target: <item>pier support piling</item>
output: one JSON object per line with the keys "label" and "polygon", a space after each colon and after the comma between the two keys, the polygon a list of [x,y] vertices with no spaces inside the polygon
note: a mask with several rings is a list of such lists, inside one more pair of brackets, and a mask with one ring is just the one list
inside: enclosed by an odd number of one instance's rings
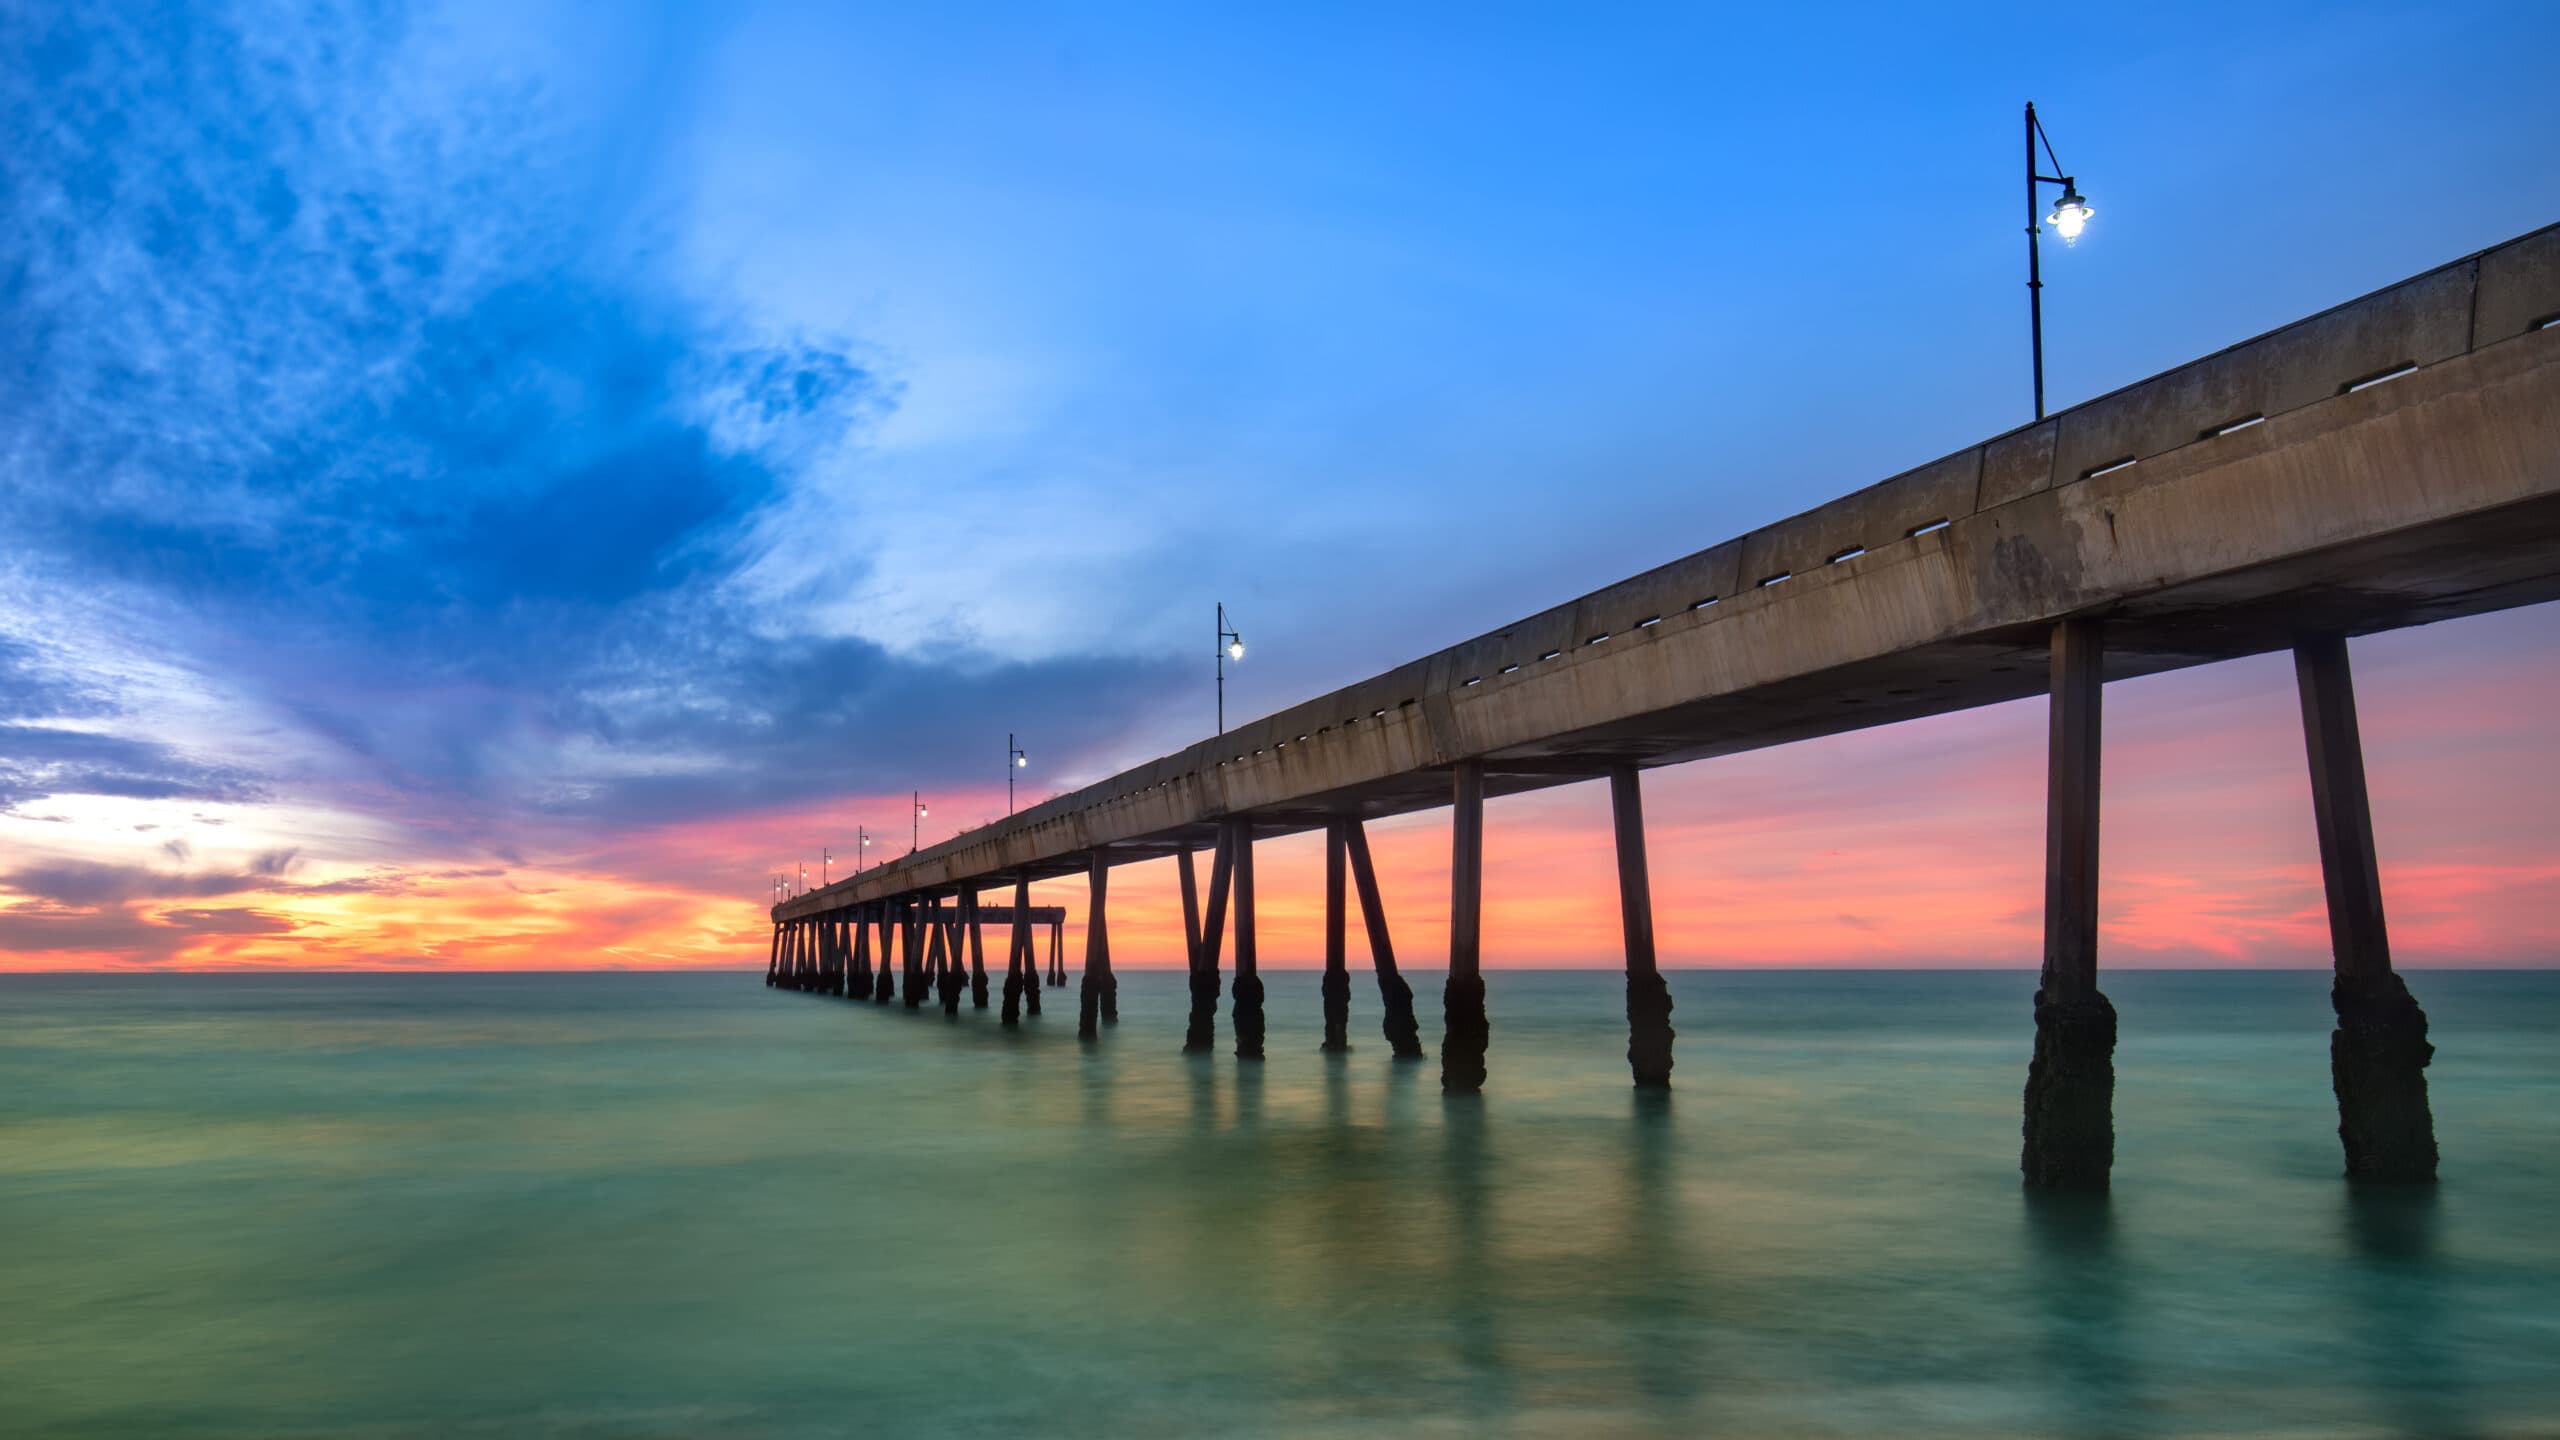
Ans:
{"label": "pier support piling", "polygon": [[971,994],[973,1009],[983,1010],[989,1007],[989,980],[984,959],[982,909],[978,892],[973,888],[963,892],[962,903],[969,954]]}
{"label": "pier support piling", "polygon": [[920,1008],[926,996],[928,988],[924,965],[924,937],[920,904],[915,897],[905,897],[899,903],[903,981],[903,999],[905,1007],[911,1010]]}
{"label": "pier support piling", "polygon": [[1442,1083],[1445,1093],[1480,1092],[1486,1077],[1485,1058],[1490,1038],[1480,960],[1484,766],[1480,762],[1466,761],[1455,766],[1450,929],[1450,971],[1444,990],[1444,1039],[1442,1051]]}
{"label": "pier support piling", "polygon": [[1088,922],[1085,939],[1084,969],[1080,987],[1078,1033],[1080,1039],[1097,1039],[1100,1022],[1116,1022],[1116,978],[1112,975],[1107,928],[1107,891],[1109,872],[1105,852],[1097,848],[1090,857]]}
{"label": "pier support piling", "polygon": [[1004,985],[1000,1020],[1005,1027],[1019,1025],[1023,995],[1030,979],[1030,943],[1028,923],[1028,882],[1026,877],[1017,877],[1010,930],[1008,964]]}
{"label": "pier support piling", "polygon": [[2112,1162],[2112,1058],[2118,1017],[2097,984],[2098,867],[2103,639],[2098,621],[2074,619],[2056,624],[2051,640],[2048,771],[2048,817],[2044,962],[2035,1001],[2036,1040],[2026,1089],[2021,1166],[2027,1184],[2041,1188],[2102,1190],[2108,1187]]}
{"label": "pier support piling", "polygon": [[2425,1074],[2433,1053],[2426,1015],[2392,967],[2348,652],[2343,636],[2301,642],[2294,652],[2334,959],[2332,1005],[2338,1021],[2331,1038],[2331,1068],[2347,1177],[2353,1181],[2425,1184],[2436,1180],[2439,1157]]}
{"label": "pier support piling", "polygon": [[1412,988],[1399,972],[1363,821],[1355,818],[1343,823],[1347,855],[1363,915],[1365,929],[1382,1004],[1382,1031],[1398,1061],[1428,1058],[1420,1041]]}
{"label": "pier support piling", "polygon": [[1219,952],[1223,940],[1230,876],[1230,856],[1226,829],[1222,824],[1213,854],[1207,906],[1204,914],[1197,903],[1192,851],[1182,851],[1180,871],[1186,925],[1190,940],[1189,969],[1190,1008],[1184,1046],[1185,1053],[1206,1053],[1214,1048],[1216,1007],[1222,987],[1219,972]]}
{"label": "pier support piling", "polygon": [[937,898],[932,903],[933,944],[939,963],[939,992],[946,1016],[957,1017],[968,979],[960,955],[961,936],[953,914],[946,914],[941,899]]}
{"label": "pier support piling", "polygon": [[870,928],[865,911],[857,909],[850,912],[847,923],[851,934],[852,962],[853,971],[848,994],[854,999],[868,1000],[873,998],[875,981],[869,942]]}
{"label": "pier support piling", "polygon": [[879,937],[874,997],[876,1003],[886,1005],[896,1000],[896,969],[893,951],[893,934],[889,907],[885,901],[873,906],[873,917]]}
{"label": "pier support piling", "polygon": [[1631,764],[1611,769],[1610,782],[1626,961],[1626,999],[1630,1041],[1627,1054],[1636,1087],[1669,1088],[1673,1060],[1672,1000],[1657,964],[1639,771]]}
{"label": "pier support piling", "polygon": [[1252,828],[1249,820],[1230,820],[1235,934],[1235,979],[1233,983],[1231,1017],[1236,1039],[1235,1055],[1240,1059],[1265,1059],[1265,989],[1258,970]]}
{"label": "pier support piling", "polygon": [[1347,844],[1342,820],[1333,820],[1326,825],[1326,855],[1324,941],[1325,948],[1322,994],[1324,1030],[1320,1051],[1340,1053],[1352,1049],[1347,1037],[1350,988],[1346,956]]}
{"label": "pier support piling", "polygon": [[781,947],[784,925],[777,921],[774,925],[770,944],[768,970],[764,981],[769,988],[775,986],[778,980],[781,956]]}

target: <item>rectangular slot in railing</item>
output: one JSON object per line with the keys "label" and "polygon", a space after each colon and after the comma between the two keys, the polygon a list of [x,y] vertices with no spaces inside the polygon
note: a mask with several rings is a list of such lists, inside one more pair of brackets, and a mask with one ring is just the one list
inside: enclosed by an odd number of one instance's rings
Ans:
{"label": "rectangular slot in railing", "polygon": [[1498,673],[1507,675],[1516,672],[1522,667],[1516,662],[1501,667]]}
{"label": "rectangular slot in railing", "polygon": [[1636,624],[1637,629],[1649,628],[1660,623],[1662,617],[1657,614],[1640,619]]}
{"label": "rectangular slot in railing", "polygon": [[1916,538],[1948,527],[1951,522],[1946,518],[1940,518],[1911,528],[1906,533],[1906,538]]}
{"label": "rectangular slot in railing", "polygon": [[2261,413],[2253,413],[2201,432],[2199,439],[2209,440],[2232,434],[2264,423],[2266,417]]}
{"label": "rectangular slot in railing", "polygon": [[2540,318],[2527,327],[2530,332],[2560,326],[2560,312]]}
{"label": "rectangular slot in railing", "polygon": [[2096,478],[2128,468],[2137,463],[2137,457],[2127,455],[2089,468],[2083,471],[2080,478],[2084,480]]}
{"label": "rectangular slot in railing", "polygon": [[2352,394],[2392,381],[2412,373],[2419,368],[2414,362],[2403,362],[2395,366],[2342,384],[2339,393]]}
{"label": "rectangular slot in railing", "polygon": [[1853,545],[1828,556],[1826,564],[1839,564],[1867,553],[1866,548],[1862,545]]}
{"label": "rectangular slot in railing", "polygon": [[1782,571],[1764,578],[1757,583],[1758,588],[1769,588],[1792,578],[1792,571]]}
{"label": "rectangular slot in railing", "polygon": [[1693,611],[1700,610],[1711,607],[1719,603],[1721,597],[1715,596],[1710,596],[1693,602],[1689,608]]}
{"label": "rectangular slot in railing", "polygon": [[1538,657],[1541,661],[1550,661],[1559,658],[1561,654],[1560,650],[1551,649]]}
{"label": "rectangular slot in railing", "polygon": [[1612,632],[1600,632],[1586,639],[1585,646],[1596,645],[1612,638]]}

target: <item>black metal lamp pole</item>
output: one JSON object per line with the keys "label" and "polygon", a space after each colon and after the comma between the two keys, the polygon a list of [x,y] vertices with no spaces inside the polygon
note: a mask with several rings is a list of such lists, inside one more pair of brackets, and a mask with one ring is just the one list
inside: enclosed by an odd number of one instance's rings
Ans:
{"label": "black metal lamp pole", "polygon": [[919,791],[912,793],[911,824],[911,853],[920,848],[920,819],[929,812],[926,806],[921,800]]}
{"label": "black metal lamp pole", "polygon": [[2029,277],[2034,410],[2036,420],[2045,418],[2044,378],[2040,294],[2040,184],[2060,185],[2064,192],[2050,218],[2064,234],[2067,243],[2075,239],[2092,210],[2077,191],[2074,178],[2064,174],[2044,175],[2037,169],[2038,147],[2057,173],[2061,169],[2031,101],[2025,105],[2026,185],[2029,250]]}
{"label": "black metal lamp pole", "polygon": [[1007,773],[1008,785],[1008,815],[1014,814],[1015,802],[1015,772],[1027,766],[1027,754],[1019,747],[1017,736],[1009,731],[1008,738]]}
{"label": "black metal lamp pole", "polygon": [[1229,658],[1239,660],[1243,657],[1244,647],[1240,634],[1230,628],[1224,614],[1223,603],[1217,605],[1217,732],[1223,735],[1223,700],[1224,666]]}

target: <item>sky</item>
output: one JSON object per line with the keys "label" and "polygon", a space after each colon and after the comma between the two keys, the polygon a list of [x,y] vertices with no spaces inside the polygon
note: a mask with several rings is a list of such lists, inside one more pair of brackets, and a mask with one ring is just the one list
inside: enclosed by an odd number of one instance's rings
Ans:
{"label": "sky", "polygon": [[[1026,802],[1182,747],[1210,731],[1215,605],[1252,641],[1227,690],[1237,719],[1289,705],[1973,443],[2027,419],[2019,105],[2032,98],[2097,215],[2080,244],[2046,251],[2048,386],[2066,406],[2560,218],[2558,8],[2255,4],[2009,7],[569,5],[565,3],[0,4],[0,670],[0,969],[700,967],[764,963],[770,877],[951,836],[1004,811],[1005,736],[1022,737]],[[1666,965],[2034,966],[2040,957],[2043,712],[2032,700],[1648,774],[1658,926]],[[2387,905],[2403,966],[2544,966],[2560,959],[2560,766],[2550,763],[2560,617],[2538,607],[2354,642]],[[2326,928],[2290,663],[2272,655],[2109,687],[2101,908],[2104,964],[2325,965]],[[1580,784],[1488,807],[1487,965],[1618,964],[1605,787]],[[1399,951],[1425,967],[1446,936],[1447,812],[1373,827]],[[1259,867],[1266,964],[1319,958],[1320,840],[1267,841]],[[1169,863],[1114,877],[1115,962],[1179,963]]]}

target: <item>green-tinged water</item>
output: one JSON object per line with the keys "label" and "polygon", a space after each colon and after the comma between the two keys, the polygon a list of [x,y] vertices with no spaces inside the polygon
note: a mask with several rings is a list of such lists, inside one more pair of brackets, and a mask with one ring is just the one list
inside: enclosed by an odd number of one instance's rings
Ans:
{"label": "green-tinged water", "polygon": [[[2414,974],[2440,1050],[2431,1075],[2445,1177],[2433,1193],[2356,1192],[2343,1184],[2326,1068],[2326,978],[2315,974],[2111,974],[2120,1014],[2117,1189],[2100,1202],[2035,1204],[2015,1170],[2032,978],[2016,974],[1677,974],[1678,1091],[1666,1104],[1628,1089],[1620,984],[1609,974],[1493,974],[1491,1084],[1480,1100],[1443,1101],[1435,1063],[1393,1064],[1362,976],[1351,1057],[1318,1056],[1316,976],[1271,975],[1271,1060],[1180,1056],[1181,978],[1124,975],[1122,1023],[1098,1046],[1075,1042],[1071,989],[1024,1027],[770,991],[751,975],[0,978],[0,1435],[39,1436],[1605,1435],[2560,1434],[2560,974]],[[1428,1040],[1437,1039],[1437,976],[1415,975]]]}

